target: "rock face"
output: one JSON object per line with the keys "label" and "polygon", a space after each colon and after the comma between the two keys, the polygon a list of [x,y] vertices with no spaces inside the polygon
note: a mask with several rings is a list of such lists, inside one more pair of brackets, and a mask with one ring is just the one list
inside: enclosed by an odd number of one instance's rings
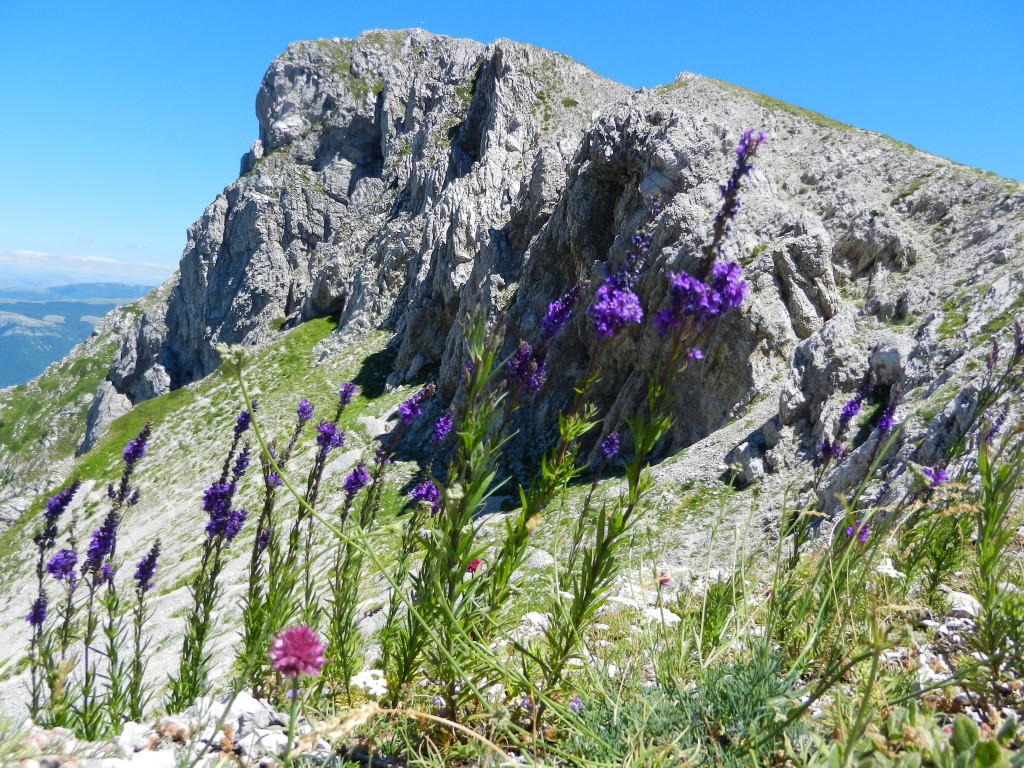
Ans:
{"label": "rock face", "polygon": [[[743,310],[715,328],[704,349],[705,359],[677,381],[676,422],[665,452],[690,445],[742,415],[753,402],[779,397],[776,416],[721,459],[741,464],[740,482],[749,482],[807,455],[870,367],[881,402],[897,384],[907,405],[933,399],[949,376],[963,376],[972,332],[1004,316],[1020,292],[1024,206],[1022,187],[720,82],[685,74],[667,86],[633,92],[560,55],[504,40],[486,46],[412,30],[293,44],[269,67],[258,95],[259,138],[241,160],[242,176],[214,200],[193,227],[168,301],[148,311],[122,345],[108,377],[113,389],[135,403],[202,378],[219,364],[213,346],[222,341],[259,347],[274,339],[278,326],[328,314],[340,316],[340,335],[382,326],[394,332],[392,384],[437,377],[442,395],[453,397],[462,368],[460,332],[468,314],[480,306],[505,321],[507,342],[536,339],[546,306],[578,280],[588,281],[586,303],[603,276],[620,264],[649,194],[664,203],[638,291],[648,316],[667,301],[666,269],[694,269],[742,130],[755,127],[770,134],[743,189],[743,206],[723,254],[742,265],[750,291]],[[598,397],[606,432],[624,427],[625,416],[643,408],[646,377],[657,359],[658,334],[649,325],[623,334],[605,351]],[[548,384],[518,427],[523,446],[546,440],[593,350],[593,336],[581,314],[551,349]],[[949,439],[949,419],[909,430],[906,440],[932,430],[934,442]],[[113,403],[107,387],[93,405],[98,414]]]}

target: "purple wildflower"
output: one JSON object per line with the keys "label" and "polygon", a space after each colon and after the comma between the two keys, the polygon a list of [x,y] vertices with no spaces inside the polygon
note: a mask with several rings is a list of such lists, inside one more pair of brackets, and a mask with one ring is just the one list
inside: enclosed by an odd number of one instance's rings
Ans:
{"label": "purple wildflower", "polygon": [[858,392],[858,395],[848,401],[842,410],[839,419],[837,429],[837,434],[841,434],[860,410],[862,402],[862,397]]}
{"label": "purple wildflower", "polygon": [[56,524],[67,508],[80,487],[81,481],[76,478],[69,486],[48,499],[45,505],[44,518],[47,525]]}
{"label": "purple wildflower", "polygon": [[30,610],[25,619],[31,626],[37,629],[41,628],[45,621],[47,610],[47,598],[45,593],[41,593],[32,604]]}
{"label": "purple wildflower", "polygon": [[119,521],[117,515],[112,511],[107,514],[99,529],[92,532],[90,544],[87,549],[86,558],[82,568],[83,574],[95,574],[100,571],[104,561],[113,551],[116,539],[117,526]]}
{"label": "purple wildflower", "polygon": [[922,469],[923,474],[927,477],[931,484],[931,487],[936,487],[948,481],[948,471],[944,468],[928,468],[926,467]]}
{"label": "purple wildflower", "polygon": [[277,473],[271,473],[267,475],[266,480],[267,485],[274,488],[280,487],[284,484],[280,477]]}
{"label": "purple wildflower", "polygon": [[689,319],[698,329],[727,310],[738,308],[742,303],[747,287],[742,279],[742,270],[738,264],[731,262],[726,263],[716,262],[712,267],[712,279],[709,285],[685,272],[667,274],[670,285],[670,307],[656,314],[654,322],[662,336]]}
{"label": "purple wildflower", "polygon": [[700,361],[704,359],[704,355],[702,351],[698,348],[694,347],[689,351],[688,357],[690,361]]}
{"label": "purple wildflower", "polygon": [[357,389],[356,385],[350,382],[346,382],[341,385],[339,393],[339,407],[342,408],[346,407],[357,393]]}
{"label": "purple wildflower", "polygon": [[157,562],[160,550],[159,538],[153,545],[147,554],[138,562],[134,576],[137,586],[137,590],[140,594],[149,591],[153,585],[152,581],[157,567]]}
{"label": "purple wildflower", "polygon": [[226,514],[230,506],[235,490],[234,484],[224,483],[215,483],[204,491],[203,502],[203,508],[210,516]]}
{"label": "purple wildflower", "polygon": [[816,447],[816,454],[811,464],[815,467],[827,465],[833,460],[840,460],[846,457],[848,452],[842,445],[839,439],[833,440],[826,434],[821,441]]}
{"label": "purple wildflower", "polygon": [[370,479],[370,474],[366,467],[365,462],[360,461],[348,476],[344,484],[347,502],[351,501],[360,490],[367,485]]}
{"label": "purple wildflower", "polygon": [[436,514],[440,505],[440,490],[432,480],[425,480],[414,487],[411,493],[412,500],[417,503],[424,503],[430,505],[432,514]]}
{"label": "purple wildflower", "polygon": [[251,417],[258,409],[258,405],[257,401],[253,400],[249,408],[244,409],[237,415],[234,430],[234,438],[238,439],[242,434],[248,430],[251,424]]}
{"label": "purple wildflower", "polygon": [[250,464],[251,447],[247,442],[238,454],[235,461],[232,471],[232,476],[235,483],[244,475]]}
{"label": "purple wildflower", "polygon": [[704,258],[701,277],[705,276],[710,267],[717,260],[723,242],[729,232],[729,223],[740,208],[738,197],[741,179],[752,170],[751,161],[759,145],[768,138],[760,131],[747,130],[743,135],[736,149],[737,160],[732,173],[727,183],[720,187],[722,198],[722,204],[714,219],[711,240],[702,250]]}
{"label": "purple wildflower", "polygon": [[302,675],[317,675],[326,663],[325,655],[326,646],[320,642],[316,633],[308,626],[301,625],[284,630],[273,642],[269,653],[272,669],[295,680]]}
{"label": "purple wildflower", "polygon": [[629,323],[640,323],[644,317],[638,296],[629,288],[617,287],[607,280],[596,292],[595,301],[588,310],[596,332],[600,339],[610,339]]}
{"label": "purple wildflower", "polygon": [[78,561],[77,553],[73,550],[69,549],[62,549],[52,556],[46,566],[46,572],[57,581],[70,581]]}
{"label": "purple wildflower", "polygon": [[344,432],[338,429],[336,423],[328,422],[322,419],[317,427],[317,442],[321,449],[325,453],[333,449],[343,447],[345,437]]}
{"label": "purple wildflower", "polygon": [[579,695],[577,695],[570,701],[569,706],[570,710],[575,714],[579,714],[583,707],[582,701]]}
{"label": "purple wildflower", "polygon": [[987,363],[987,372],[992,373],[998,361],[1000,354],[1000,350],[997,337],[993,336],[991,340],[992,348]]}
{"label": "purple wildflower", "polygon": [[116,570],[114,564],[108,561],[109,562],[104,563],[100,570],[99,581],[100,584],[108,583],[112,583]]}
{"label": "purple wildflower", "polygon": [[432,384],[425,387],[399,406],[399,417],[402,423],[407,426],[412,424],[422,413],[422,406],[423,402],[433,396],[436,388]]}
{"label": "purple wildflower", "polygon": [[544,360],[539,358],[531,346],[526,341],[520,340],[514,353],[507,363],[509,380],[518,388],[523,388],[529,395],[538,392],[543,385],[546,377]]}
{"label": "purple wildflower", "polygon": [[231,542],[240,532],[248,515],[248,511],[244,509],[238,509],[232,511],[229,516],[223,532],[223,537],[226,542]]}
{"label": "purple wildflower", "polygon": [[993,443],[995,438],[1000,432],[1004,424],[1008,411],[1005,406],[1002,411],[990,425],[985,434],[985,441],[989,444]]}
{"label": "purple wildflower", "polygon": [[895,424],[895,403],[890,403],[883,411],[878,423],[878,430],[880,435],[883,435],[889,432]]}
{"label": "purple wildflower", "polygon": [[300,401],[297,410],[297,416],[300,427],[310,420],[314,411],[314,407],[307,398],[303,397]]}
{"label": "purple wildflower", "polygon": [[435,426],[432,438],[433,442],[438,444],[444,441],[450,433],[454,424],[454,415],[450,410],[439,418]]}
{"label": "purple wildflower", "polygon": [[545,343],[550,342],[562,330],[572,317],[574,308],[578,300],[582,286],[582,282],[577,282],[572,288],[556,301],[550,303],[547,313],[542,322],[543,333],[542,338]]}
{"label": "purple wildflower", "polygon": [[871,528],[870,523],[865,523],[862,525],[861,519],[857,519],[854,525],[848,526],[845,532],[848,538],[856,537],[859,543],[863,544],[867,542],[870,536]]}
{"label": "purple wildflower", "polygon": [[260,531],[256,538],[256,545],[258,553],[263,553],[268,547],[270,543],[271,535],[269,528]]}
{"label": "purple wildflower", "polygon": [[128,466],[132,467],[144,457],[147,449],[148,439],[151,430],[148,423],[133,440],[128,442],[123,451],[123,459]]}
{"label": "purple wildflower", "polygon": [[619,453],[621,441],[619,434],[613,431],[608,434],[602,442],[600,447],[601,455],[605,461],[609,461]]}

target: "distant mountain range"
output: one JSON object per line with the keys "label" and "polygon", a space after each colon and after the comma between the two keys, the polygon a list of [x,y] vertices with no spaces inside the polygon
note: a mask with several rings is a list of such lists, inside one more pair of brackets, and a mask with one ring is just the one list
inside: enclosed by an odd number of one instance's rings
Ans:
{"label": "distant mountain range", "polygon": [[22,287],[0,288],[0,302],[5,300],[26,301],[47,301],[101,299],[105,301],[125,298],[133,300],[144,295],[152,290],[153,286],[99,282],[95,283],[79,283],[40,288]]}
{"label": "distant mountain range", "polygon": [[129,303],[151,291],[153,287],[118,283],[80,283],[38,289],[18,287],[14,288],[0,288],[0,388],[24,383],[38,375],[51,363],[61,359],[77,344],[89,337],[96,322],[115,307]]}

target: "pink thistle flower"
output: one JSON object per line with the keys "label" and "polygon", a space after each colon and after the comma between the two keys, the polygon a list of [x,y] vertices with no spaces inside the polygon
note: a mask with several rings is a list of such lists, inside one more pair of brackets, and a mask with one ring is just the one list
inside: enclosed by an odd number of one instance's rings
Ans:
{"label": "pink thistle flower", "polygon": [[269,653],[272,669],[294,680],[303,674],[312,676],[318,674],[326,662],[325,653],[326,645],[321,644],[316,633],[309,626],[301,625],[284,630],[273,642]]}
{"label": "pink thistle flower", "polygon": [[475,558],[467,567],[467,573],[471,574],[475,574],[477,570],[481,567],[482,563],[479,558]]}

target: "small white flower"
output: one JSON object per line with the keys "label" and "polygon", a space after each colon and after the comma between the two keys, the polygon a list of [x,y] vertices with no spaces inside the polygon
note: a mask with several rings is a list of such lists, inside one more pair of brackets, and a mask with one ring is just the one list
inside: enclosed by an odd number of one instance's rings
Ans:
{"label": "small white flower", "polygon": [[384,673],[381,670],[371,669],[359,673],[352,678],[350,682],[351,686],[363,690],[369,698],[376,699],[382,698],[387,694],[388,688],[384,677]]}

